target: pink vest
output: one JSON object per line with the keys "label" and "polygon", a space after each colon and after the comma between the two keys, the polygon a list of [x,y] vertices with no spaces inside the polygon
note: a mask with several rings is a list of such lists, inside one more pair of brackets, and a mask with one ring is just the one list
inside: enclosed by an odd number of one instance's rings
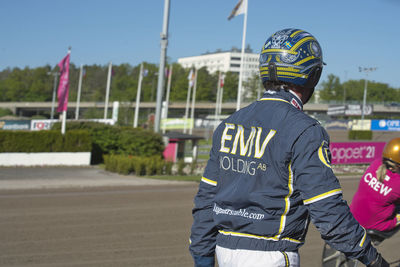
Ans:
{"label": "pink vest", "polygon": [[358,189],[353,198],[350,208],[352,213],[357,221],[366,229],[373,229],[381,231],[388,231],[394,228],[397,222],[396,217],[396,205],[400,205],[400,175],[387,171],[386,177],[382,183],[377,180],[376,172],[381,164],[381,160],[374,160],[368,168],[360,181]]}

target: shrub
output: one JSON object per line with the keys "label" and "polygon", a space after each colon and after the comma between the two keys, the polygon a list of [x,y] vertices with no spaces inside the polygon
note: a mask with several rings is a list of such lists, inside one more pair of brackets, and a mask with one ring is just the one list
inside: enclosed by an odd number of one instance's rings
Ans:
{"label": "shrub", "polygon": [[118,155],[120,156],[116,156],[117,160],[117,166],[116,168],[118,173],[126,175],[132,172],[133,170],[133,166],[131,158],[124,156]]}
{"label": "shrub", "polygon": [[134,169],[134,171],[137,176],[141,176],[144,175],[145,167],[145,159],[137,157],[135,157],[135,159],[133,163]]}
{"label": "shrub", "polygon": [[0,152],[87,152],[92,150],[92,141],[89,132],[84,130],[67,131],[63,136],[60,131],[50,130],[52,131],[0,131]]}
{"label": "shrub", "polygon": [[173,163],[169,161],[168,160],[165,164],[165,171],[166,175],[172,175],[172,173]]}
{"label": "shrub", "polygon": [[178,165],[178,175],[184,175],[185,173],[184,174],[184,169],[186,166],[186,164],[183,159],[181,160],[179,160]]}
{"label": "shrub", "polygon": [[[160,175],[164,174],[164,166],[170,165],[172,170],[172,163],[164,161],[161,157],[156,156],[150,157],[140,157],[121,155],[111,155],[104,155],[105,170],[113,172],[117,172],[121,174],[127,174],[134,173],[138,176],[147,175],[147,176],[156,175],[154,174]],[[172,171],[169,173],[172,174]]]}
{"label": "shrub", "polygon": [[[130,155],[132,156],[149,157],[155,155],[161,156],[164,149],[164,147],[161,135],[157,134],[152,131],[139,128],[113,126],[94,122],[69,122],[67,125],[67,132],[71,129],[84,129],[88,130],[93,141],[92,154],[92,163],[99,163],[103,162],[103,155],[110,154]],[[53,129],[59,129],[61,126],[60,122],[53,125]]]}
{"label": "shrub", "polygon": [[352,140],[372,140],[373,136],[373,132],[369,130],[353,130],[349,131],[349,139]]}

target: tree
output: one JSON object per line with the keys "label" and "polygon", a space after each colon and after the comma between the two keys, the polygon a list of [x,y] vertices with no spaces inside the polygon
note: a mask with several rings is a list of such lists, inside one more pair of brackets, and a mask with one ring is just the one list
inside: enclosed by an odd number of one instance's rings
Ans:
{"label": "tree", "polygon": [[[48,73],[60,71],[58,66],[52,67],[48,65],[42,67],[32,68],[26,67],[22,69],[18,68],[0,70],[0,101],[51,101],[52,97],[54,77]],[[140,64],[133,66],[125,63],[113,66],[113,75],[111,80],[110,101],[131,102],[136,100],[139,76]],[[320,82],[321,89],[320,96],[322,100],[332,101],[352,101],[362,103],[365,80],[351,80],[341,83],[339,78],[333,74],[329,74],[326,80]],[[108,71],[108,65],[88,65],[83,67],[86,73],[82,82],[81,101],[90,101],[99,102],[105,100],[106,87]],[[196,101],[202,101],[215,102],[218,84],[218,72],[211,74],[204,67],[198,70]],[[173,72],[171,84],[170,101],[186,101],[188,90],[188,76],[190,69],[184,69],[179,63],[173,63]],[[400,98],[400,89],[391,87],[387,84],[368,81],[367,102],[398,102]],[[143,77],[141,101],[150,102],[156,100],[158,77],[158,65],[144,62],[144,67],[147,71],[147,76]],[[223,102],[233,102],[237,101],[238,79],[238,73],[228,72],[225,75]],[[243,83],[244,100],[249,101],[255,100],[258,94],[257,90],[261,87],[261,81],[256,73]],[[70,88],[69,101],[76,101],[80,69],[71,62],[70,67]],[[164,89],[168,80],[166,77]]]}
{"label": "tree", "polygon": [[197,71],[197,82],[196,97],[196,101],[214,101],[214,103],[216,99],[216,95],[218,84],[218,73],[213,74],[215,75],[210,75],[205,66]]}
{"label": "tree", "polygon": [[261,96],[263,91],[264,91],[262,83],[260,78],[259,73],[253,73],[253,74],[247,81],[243,82],[244,94],[244,99],[249,101],[253,101],[257,99],[260,95]]}
{"label": "tree", "polygon": [[322,100],[326,100],[329,101],[334,100],[339,101],[343,100],[344,93],[342,85],[341,85],[339,77],[336,76],[332,74],[328,74],[327,81],[323,81],[321,84],[322,89],[320,92],[320,96]]}
{"label": "tree", "polygon": [[233,102],[237,100],[238,80],[239,76],[238,73],[228,72],[225,75],[224,88],[223,97],[223,101],[226,102]]}
{"label": "tree", "polygon": [[189,69],[185,69],[179,64],[174,64],[173,67],[173,72],[171,84],[170,99],[170,101],[186,101],[188,89],[188,81],[187,77],[188,77],[190,71]]}

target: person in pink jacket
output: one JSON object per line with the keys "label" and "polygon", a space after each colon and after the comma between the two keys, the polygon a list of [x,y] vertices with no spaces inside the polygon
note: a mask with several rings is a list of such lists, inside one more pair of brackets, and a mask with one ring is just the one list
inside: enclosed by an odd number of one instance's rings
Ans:
{"label": "person in pink jacket", "polygon": [[353,215],[358,222],[366,229],[372,229],[380,231],[390,231],[400,228],[400,152],[400,138],[395,138],[386,144],[381,159],[373,161],[364,174],[360,181],[358,189],[353,198],[350,208]]}

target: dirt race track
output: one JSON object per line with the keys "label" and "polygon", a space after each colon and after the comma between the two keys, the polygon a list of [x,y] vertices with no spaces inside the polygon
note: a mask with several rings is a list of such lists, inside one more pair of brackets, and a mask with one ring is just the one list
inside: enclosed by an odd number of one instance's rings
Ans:
{"label": "dirt race track", "polygon": [[[83,188],[67,187],[44,189],[1,189],[2,181],[11,179],[9,169],[0,169],[0,266],[144,266],[194,266],[187,248],[190,229],[192,221],[191,213],[193,197],[197,190],[197,183],[109,186],[102,185],[88,186]],[[306,244],[300,250],[302,267],[320,266],[320,259],[323,243],[315,229],[311,225]],[[398,248],[400,241],[400,233],[385,242],[378,248],[388,260],[392,261],[399,257]],[[358,184],[358,178],[340,178],[346,200],[351,198]],[[45,175],[46,169],[23,169],[31,175]],[[72,169],[67,172],[76,179],[77,175]],[[22,176],[21,172],[15,171],[15,176]],[[123,179],[134,179],[125,176]],[[23,178],[15,177],[16,181]]]}

